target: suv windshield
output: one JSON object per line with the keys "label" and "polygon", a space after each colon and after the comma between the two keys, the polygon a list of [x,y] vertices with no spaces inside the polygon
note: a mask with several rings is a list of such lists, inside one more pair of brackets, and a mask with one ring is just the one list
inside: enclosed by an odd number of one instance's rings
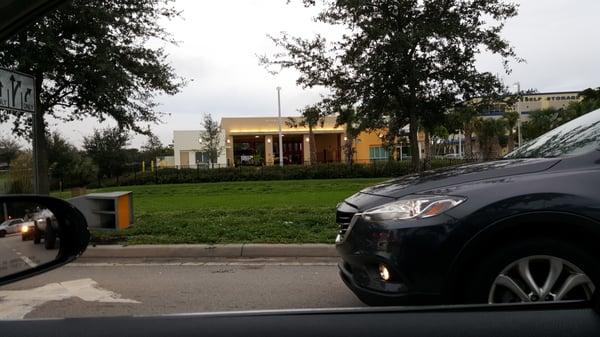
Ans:
{"label": "suv windshield", "polygon": [[543,135],[524,144],[523,146],[508,154],[505,158],[509,159],[522,158],[548,158],[570,156],[586,153],[597,149],[600,141],[600,110],[596,110],[585,115],[548,132]]}

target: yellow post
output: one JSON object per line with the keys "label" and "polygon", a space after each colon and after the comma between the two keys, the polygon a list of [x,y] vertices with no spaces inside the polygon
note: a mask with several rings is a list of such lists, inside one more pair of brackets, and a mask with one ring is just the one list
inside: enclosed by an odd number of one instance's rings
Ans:
{"label": "yellow post", "polygon": [[145,173],[145,161],[142,161],[142,173]]}
{"label": "yellow post", "polygon": [[154,168],[155,164],[154,166],[154,160],[153,160],[149,163],[151,163],[151,172],[154,172]]}

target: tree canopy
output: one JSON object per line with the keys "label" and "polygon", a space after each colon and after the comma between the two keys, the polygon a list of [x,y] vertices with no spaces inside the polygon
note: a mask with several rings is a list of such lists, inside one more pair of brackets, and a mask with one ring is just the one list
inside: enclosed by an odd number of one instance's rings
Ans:
{"label": "tree canopy", "polygon": [[212,114],[206,113],[203,117],[202,125],[204,129],[201,135],[201,142],[203,151],[207,152],[208,156],[213,167],[217,161],[219,156],[223,150],[221,143],[221,127],[217,121],[213,119]]}
{"label": "tree canopy", "polygon": [[59,133],[56,131],[49,135],[47,140],[48,148],[50,176],[58,181],[58,188],[62,190],[65,185],[74,186],[84,186],[92,181],[97,173],[97,167],[93,164],[91,159],[83,155],[75,146],[70,143]]}
{"label": "tree canopy", "polygon": [[129,155],[125,148],[129,145],[130,135],[124,130],[117,127],[113,128],[108,128],[101,130],[94,130],[92,135],[84,138],[83,146],[87,154],[98,167],[98,173],[100,177],[118,177],[123,171]]}
{"label": "tree canopy", "polygon": [[6,164],[10,164],[19,154],[21,150],[21,146],[14,138],[14,137],[3,135],[0,138],[0,163]]}
{"label": "tree canopy", "polygon": [[523,137],[526,139],[533,139],[557,127],[583,115],[600,108],[600,88],[594,89],[590,88],[583,91],[579,94],[580,101],[572,103],[564,109],[547,109],[530,112],[528,121],[523,124]]}
{"label": "tree canopy", "polygon": [[[504,87],[493,74],[479,71],[475,65],[477,55],[484,51],[501,56],[507,71],[509,60],[518,60],[512,47],[500,36],[506,20],[517,15],[517,5],[503,0],[400,0],[330,1],[319,1],[323,8],[315,19],[320,22],[343,28],[345,33],[338,41],[330,41],[318,34],[312,38],[295,37],[285,33],[272,39],[282,52],[260,58],[270,71],[278,71],[282,68],[295,68],[301,73],[296,82],[303,87],[323,86],[329,90],[328,103],[340,111],[349,106],[356,107],[358,124],[365,128],[387,127],[394,136],[404,126],[409,123],[412,153],[418,153],[417,134],[420,123],[431,125],[440,112],[451,107],[459,100],[501,91]],[[306,6],[316,5],[316,0],[303,0]],[[414,165],[418,166],[418,156],[412,156]]]}
{"label": "tree canopy", "polygon": [[[80,120],[91,117],[103,121],[112,118],[121,128],[147,134],[146,124],[160,121],[161,115],[154,97],[164,94],[171,95],[179,91],[183,83],[166,59],[167,55],[163,48],[153,48],[151,42],[173,43],[171,36],[160,24],[161,19],[173,19],[180,13],[172,7],[173,0],[74,0],[42,18],[11,39],[0,44],[0,66],[35,75],[38,110],[38,138],[41,144],[37,145],[40,164],[40,177],[47,176],[47,163],[44,116],[49,115],[64,121]],[[0,110],[0,121],[6,122],[11,116],[14,120],[14,133],[28,137],[32,115]]]}

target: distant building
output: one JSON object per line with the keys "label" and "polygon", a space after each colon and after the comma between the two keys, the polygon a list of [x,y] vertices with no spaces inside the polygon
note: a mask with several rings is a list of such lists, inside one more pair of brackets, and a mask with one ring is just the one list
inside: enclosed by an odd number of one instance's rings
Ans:
{"label": "distant building", "polygon": [[[251,165],[271,165],[278,164],[280,155],[278,133],[279,127],[278,118],[268,117],[248,117],[244,118],[222,118],[221,125],[226,141],[226,158],[228,166]],[[309,146],[310,140],[308,127],[296,126],[303,120],[298,117],[284,117],[282,121],[283,147],[283,158],[284,164],[308,164],[310,160]],[[315,136],[316,152],[316,160],[321,163],[330,162],[339,162],[345,160],[341,145],[345,142],[345,127],[336,126],[336,117],[325,117],[322,125],[317,125],[312,129]]]}
{"label": "distant building", "polygon": [[580,91],[568,91],[564,92],[553,92],[541,93],[527,94],[522,97],[520,101],[513,105],[508,104],[500,101],[493,105],[493,107],[486,111],[482,112],[481,116],[488,117],[493,117],[498,118],[502,116],[505,111],[516,111],[520,110],[524,120],[528,119],[530,112],[539,110],[552,109],[558,110],[566,108],[570,104],[574,102],[578,102],[582,99],[579,96]]}
{"label": "distant building", "polygon": [[[217,163],[218,167],[278,165],[280,156],[279,149],[279,122],[277,117],[237,117],[235,118],[225,118],[221,120],[223,150]],[[336,126],[336,116],[327,116],[323,121],[313,128],[316,148],[316,162],[321,163],[342,162],[346,161],[345,154],[343,150],[347,141],[345,125]],[[308,127],[298,125],[302,121],[302,117],[283,117],[281,126],[283,138],[282,145],[282,156],[284,164],[292,164],[301,165],[310,163],[310,140]],[[182,168],[192,168],[208,166],[209,160],[200,143],[201,130],[191,130],[189,131],[174,131],[175,166]],[[355,152],[353,158],[354,162],[368,162],[389,160],[394,155],[384,143],[383,132],[363,132],[354,141]],[[405,156],[409,156],[409,144],[403,144],[402,151]],[[420,135],[420,143],[425,139]]]}
{"label": "distant building", "polygon": [[[201,140],[202,130],[183,130],[181,131],[174,131],[174,166],[180,168],[190,168],[205,167],[209,166],[210,162],[209,156],[204,150]],[[216,166],[225,167],[227,164],[224,151],[223,150],[217,161]],[[224,147],[224,142],[222,139],[222,147]]]}
{"label": "distant building", "polygon": [[164,156],[160,157],[157,157],[156,160],[156,166],[159,168],[175,167],[175,157],[173,156]]}

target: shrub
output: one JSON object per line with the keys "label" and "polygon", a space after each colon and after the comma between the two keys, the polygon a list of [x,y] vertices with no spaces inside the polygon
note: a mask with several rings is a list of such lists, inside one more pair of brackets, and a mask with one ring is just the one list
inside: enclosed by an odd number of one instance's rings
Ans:
{"label": "shrub", "polygon": [[[213,169],[201,168],[196,169],[188,168],[177,169],[173,168],[161,168],[154,172],[137,173],[117,178],[106,179],[92,184],[88,187],[101,187],[158,184],[197,183],[212,182],[290,180],[315,179],[373,178],[399,177],[413,172],[409,161],[391,161],[387,162],[376,162],[368,164],[358,164],[348,165],[344,163],[334,163],[311,165],[290,165],[282,167],[276,166],[244,167],[217,168]],[[434,160],[430,163],[432,168],[440,168],[463,163],[463,161],[455,160]]]}

